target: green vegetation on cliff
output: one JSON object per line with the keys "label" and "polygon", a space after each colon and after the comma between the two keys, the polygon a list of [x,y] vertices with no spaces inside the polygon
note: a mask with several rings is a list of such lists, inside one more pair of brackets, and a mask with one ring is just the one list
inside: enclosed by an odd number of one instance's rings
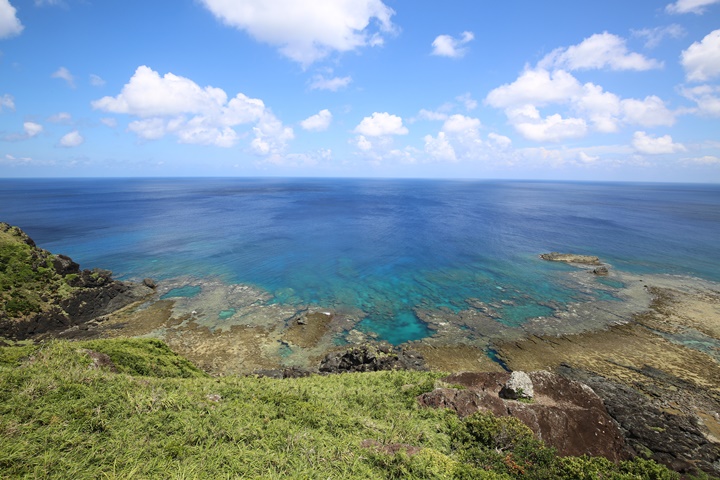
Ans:
{"label": "green vegetation on cliff", "polygon": [[154,339],[122,339],[81,342],[54,341],[38,345],[0,347],[0,478],[497,478],[597,478],[670,479],[678,476],[653,462],[638,460],[615,465],[604,459],[581,457],[561,458],[533,437],[529,430],[516,419],[477,414],[463,421],[450,411],[419,408],[415,396],[432,389],[441,373],[400,371],[320,376],[280,380],[250,377],[210,377]]}
{"label": "green vegetation on cliff", "polygon": [[15,317],[39,312],[58,299],[65,298],[73,289],[64,277],[57,272],[54,266],[53,261],[56,257],[48,252],[36,247],[21,230],[16,227],[11,227],[6,224],[0,224],[0,304],[2,311],[10,317]]}

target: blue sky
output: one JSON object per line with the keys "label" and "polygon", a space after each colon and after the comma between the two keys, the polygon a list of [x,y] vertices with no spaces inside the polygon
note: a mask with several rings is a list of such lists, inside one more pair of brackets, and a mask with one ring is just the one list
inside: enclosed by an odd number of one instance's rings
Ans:
{"label": "blue sky", "polygon": [[249,176],[408,177],[720,182],[720,0],[524,1],[332,0],[123,0],[0,0],[0,177],[165,176]]}

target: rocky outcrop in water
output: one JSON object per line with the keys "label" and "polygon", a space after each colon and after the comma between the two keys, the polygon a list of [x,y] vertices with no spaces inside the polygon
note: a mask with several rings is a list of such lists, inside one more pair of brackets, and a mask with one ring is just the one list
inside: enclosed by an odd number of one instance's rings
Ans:
{"label": "rocky outcrop in water", "polygon": [[[634,452],[626,446],[621,430],[605,409],[602,399],[587,385],[544,371],[539,371],[519,375],[515,382],[510,382],[511,373],[484,373],[468,372],[450,375],[442,380],[447,387],[439,388],[417,397],[421,406],[453,409],[463,418],[479,411],[489,411],[498,416],[513,416],[525,423],[541,441],[557,449],[560,455],[583,455],[602,456],[614,461],[630,458]],[[531,400],[520,401],[503,398],[501,391],[506,390],[508,383],[516,384],[525,383],[529,378],[532,386],[525,386],[535,392]]]}
{"label": "rocky outcrop in water", "polygon": [[552,252],[550,253],[545,253],[540,255],[540,258],[549,261],[561,262],[568,263],[588,265],[601,265],[601,261],[597,256],[583,255],[564,253]]}

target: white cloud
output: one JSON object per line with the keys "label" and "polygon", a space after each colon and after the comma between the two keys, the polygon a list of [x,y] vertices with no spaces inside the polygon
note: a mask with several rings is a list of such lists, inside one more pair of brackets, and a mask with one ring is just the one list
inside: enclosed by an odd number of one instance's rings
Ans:
{"label": "white cloud", "polygon": [[295,0],[238,0],[234,1],[222,0],[201,0],[206,8],[227,25],[243,30],[257,40],[279,47],[282,54],[306,67],[311,64],[326,57],[334,52],[345,52],[368,46],[382,45],[383,41],[381,34],[391,32],[395,29],[390,19],[395,12],[380,0],[315,0],[311,2],[299,2]]}
{"label": "white cloud", "polygon": [[641,71],[663,67],[663,63],[653,59],[649,59],[638,53],[628,51],[625,39],[610,33],[605,32],[600,34],[595,34],[585,39],[579,44],[564,48],[558,48],[549,54],[539,62],[538,66],[545,68],[553,67],[574,70],[583,70],[608,68],[612,70],[637,70]]}
{"label": "white cloud", "polygon": [[681,159],[686,163],[700,165],[716,165],[720,166],[720,157],[715,156],[707,156],[688,158]]}
{"label": "white cloud", "polygon": [[23,31],[24,27],[16,16],[16,10],[9,2],[9,0],[0,0],[0,39],[7,38],[18,35]]}
{"label": "white cloud", "polygon": [[0,96],[0,110],[1,112],[3,108],[11,109],[9,110],[15,110],[14,97],[8,94],[3,94],[5,95]]}
{"label": "white cloud", "polygon": [[683,51],[681,55],[681,62],[686,72],[686,77],[688,81],[696,81],[700,82],[709,80],[720,75],[720,29],[717,29],[705,36],[702,41],[693,43],[688,49]]}
{"label": "white cloud", "polygon": [[[621,124],[639,125],[646,127],[674,125],[675,113],[669,110],[658,96],[648,96],[644,100],[630,99],[622,99],[613,93],[604,91],[602,87],[589,82],[582,86],[574,76],[563,70],[550,71],[539,68],[525,70],[513,83],[500,86],[489,93],[485,101],[492,106],[504,109],[509,121],[524,137],[533,140],[540,139],[557,141],[563,138],[576,138],[587,131],[588,122],[594,130],[605,133],[617,132]],[[537,108],[555,104],[566,105],[571,113],[578,116],[577,118],[563,118],[563,114],[557,113],[542,119]]]}
{"label": "white cloud", "polygon": [[373,146],[371,142],[363,135],[359,135],[355,140],[354,143],[357,147],[359,149],[366,152],[372,150]]}
{"label": "white cloud", "polygon": [[518,132],[528,139],[540,142],[557,142],[571,138],[578,138],[584,136],[587,132],[587,125],[584,119],[578,118],[564,118],[559,114],[555,114],[542,118],[538,110],[532,105],[525,106],[511,109],[506,112],[510,121]]}
{"label": "white cloud", "polygon": [[474,99],[472,97],[470,93],[466,93],[457,97],[456,96],[456,100],[462,103],[467,111],[471,111],[478,107],[478,102]]}
{"label": "white cloud", "polygon": [[26,138],[31,138],[37,135],[43,131],[42,125],[32,122],[24,122],[23,127],[25,132]]}
{"label": "white cloud", "polygon": [[299,123],[304,130],[312,131],[323,131],[327,130],[331,122],[333,117],[331,113],[328,109],[324,109],[317,114],[311,116]]}
{"label": "white cloud", "polygon": [[600,158],[599,156],[595,156],[589,155],[584,151],[580,151],[578,154],[578,159],[581,163],[586,164],[591,164],[597,162]]}
{"label": "white cloud", "polygon": [[424,140],[425,144],[424,149],[427,154],[434,159],[442,161],[456,162],[457,158],[456,153],[447,136],[446,133],[441,131],[438,134],[436,138],[429,135],[425,135]]}
{"label": "white cloud", "polygon": [[80,145],[84,142],[84,139],[80,133],[76,130],[75,130],[68,133],[61,138],[59,144],[60,146],[68,148],[76,147]]}
{"label": "white cloud", "polygon": [[434,121],[443,121],[448,118],[448,114],[443,112],[435,111],[430,111],[425,109],[421,109],[418,114],[419,119]]}
{"label": "white cloud", "polygon": [[448,133],[462,135],[475,134],[481,126],[480,119],[468,117],[456,113],[448,118],[443,125],[442,130],[443,131]]}
{"label": "white cloud", "polygon": [[575,77],[563,70],[558,70],[551,73],[544,69],[526,69],[513,83],[503,85],[492,90],[486,97],[486,103],[497,108],[502,108],[530,104],[540,106],[555,103],[562,103],[567,102],[573,97],[580,95],[582,87]]}
{"label": "white cloud", "polygon": [[440,35],[436,37],[432,44],[433,50],[431,55],[444,56],[454,58],[459,58],[465,55],[466,51],[465,45],[474,39],[474,33],[467,31],[462,33],[461,38],[457,39],[447,35]]}
{"label": "white cloud", "polygon": [[95,74],[90,74],[90,84],[97,87],[104,86],[106,82],[105,81],[104,79],[99,76]]}
{"label": "white cloud", "polygon": [[645,48],[656,48],[662,41],[666,37],[677,39],[686,35],[685,29],[681,26],[677,24],[672,24],[664,27],[646,28],[632,31],[633,36],[646,39]]}
{"label": "white cloud", "polygon": [[74,77],[69,71],[66,67],[61,67],[51,75],[51,78],[58,78],[64,80],[71,88],[75,88],[75,82]]}
{"label": "white cloud", "polygon": [[53,115],[48,118],[48,122],[49,121],[53,123],[70,123],[72,119],[71,115],[69,113],[65,112],[60,112],[58,113]]}
{"label": "white cloud", "polygon": [[509,147],[512,143],[512,141],[509,137],[492,132],[488,134],[488,140],[494,144],[501,149],[505,149]]}
{"label": "white cloud", "polygon": [[310,90],[328,90],[334,92],[342,88],[347,87],[351,83],[352,79],[350,76],[342,77],[325,78],[323,75],[315,75],[310,83]]}
{"label": "white cloud", "polygon": [[287,142],[294,138],[294,133],[292,128],[283,126],[281,121],[267,111],[253,129],[256,138],[251,142],[251,146],[255,153],[262,155],[279,156],[285,149]]}
{"label": "white cloud", "polygon": [[720,86],[702,85],[691,88],[683,88],[680,94],[697,103],[697,113],[710,116],[720,117]]}
{"label": "white cloud", "polygon": [[111,128],[116,128],[117,126],[117,121],[115,118],[109,117],[105,117],[100,119],[100,122],[105,125]]}
{"label": "white cloud", "polygon": [[390,135],[404,135],[408,133],[408,129],[403,125],[401,117],[384,112],[382,113],[374,112],[371,117],[365,117],[353,131],[364,136],[374,137]]}
{"label": "white cloud", "polygon": [[175,135],[181,143],[188,143],[232,147],[239,138],[233,127],[243,124],[255,123],[253,130],[255,138],[250,145],[253,151],[262,155],[278,154],[293,137],[292,128],[284,127],[260,99],[250,98],[240,93],[228,101],[228,96],[222,89],[209,86],[202,88],[190,79],[169,73],[163,76],[146,66],[139,66],[130,80],[116,97],[107,96],[92,102],[93,108],[104,111],[131,115],[141,118],[130,123],[128,129],[145,140],[156,140],[168,134]]}
{"label": "white cloud", "polygon": [[699,15],[705,13],[706,7],[720,2],[720,0],[678,0],[674,3],[666,5],[666,10],[668,13],[675,14],[694,13]]}
{"label": "white cloud", "polygon": [[672,126],[675,122],[675,117],[674,113],[667,109],[663,101],[658,96],[647,96],[644,100],[628,99],[621,100],[621,106],[623,114],[623,120],[627,123],[648,127],[661,126]]}
{"label": "white cloud", "polygon": [[684,151],[687,149],[681,144],[677,143],[673,143],[671,135],[665,135],[661,137],[654,137],[643,131],[634,132],[632,144],[636,151],[642,154],[647,154],[651,155],[660,154],[666,154]]}

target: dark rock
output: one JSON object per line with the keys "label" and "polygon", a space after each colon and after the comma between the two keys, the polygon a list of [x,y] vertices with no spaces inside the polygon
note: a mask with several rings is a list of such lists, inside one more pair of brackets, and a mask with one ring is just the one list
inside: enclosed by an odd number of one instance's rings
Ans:
{"label": "dark rock", "polygon": [[147,287],[153,289],[153,290],[156,289],[157,285],[155,281],[151,278],[145,278],[142,283]]}
{"label": "dark rock", "polygon": [[423,356],[417,352],[400,347],[394,347],[388,344],[382,343],[374,345],[370,344],[352,347],[342,351],[329,353],[322,361],[319,370],[323,373],[335,373],[362,372],[386,370],[427,370]]}
{"label": "dark rock", "polygon": [[608,414],[601,399],[588,386],[548,372],[529,372],[534,391],[534,400],[530,403],[502,399],[499,393],[510,379],[511,373],[464,373],[452,375],[443,379],[447,384],[462,386],[466,389],[440,388],[417,397],[422,406],[454,409],[462,418],[478,411],[489,411],[498,416],[514,416],[527,425],[540,440],[557,449],[560,455],[582,455],[603,456],[613,461],[631,458],[632,452],[626,445],[618,425]]}
{"label": "dark rock", "polygon": [[53,261],[53,266],[55,270],[59,275],[66,276],[72,274],[77,274],[81,271],[79,265],[70,258],[64,255],[60,254],[54,256]]}
{"label": "dark rock", "polygon": [[[596,374],[564,365],[557,372],[566,377],[579,380],[589,385],[602,399],[610,416],[619,424],[628,444],[640,455],[646,456],[680,473],[695,473],[698,469],[716,476],[720,476],[720,445],[712,442],[704,435],[696,418],[690,415],[671,413],[662,407],[667,400],[667,395],[654,396],[645,394],[629,386],[612,381]],[[693,396],[702,396],[703,392],[692,391],[696,388],[682,379],[667,378],[667,374],[647,367],[641,371],[650,378],[661,378],[665,383],[686,392],[691,391]],[[711,398],[710,402],[718,409],[716,401]]]}
{"label": "dark rock", "polygon": [[593,274],[600,276],[607,276],[609,273],[608,268],[605,266],[599,266],[592,270]]}

